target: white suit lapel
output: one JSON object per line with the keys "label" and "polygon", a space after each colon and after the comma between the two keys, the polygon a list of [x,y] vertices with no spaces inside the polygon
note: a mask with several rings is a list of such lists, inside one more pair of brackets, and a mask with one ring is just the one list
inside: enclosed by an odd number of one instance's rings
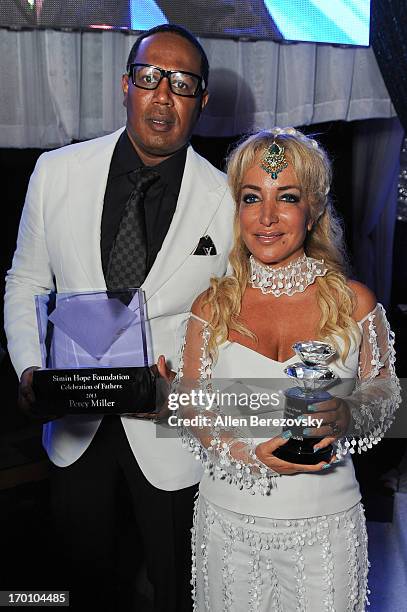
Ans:
{"label": "white suit lapel", "polygon": [[[70,169],[69,184],[68,213],[70,222],[71,238],[85,276],[89,284],[89,289],[105,289],[105,281],[102,267],[100,241],[103,204],[109,169],[115,146],[123,128],[104,138],[105,143],[99,139],[91,142],[87,148],[80,149],[71,164],[78,164]],[[79,176],[83,176],[83,168],[87,169],[83,180],[78,180]]]}
{"label": "white suit lapel", "polygon": [[151,270],[142,287],[148,299],[158,291],[168,280],[194,250],[201,236],[205,235],[206,230],[218,208],[225,192],[225,186],[220,184],[214,184],[212,191],[208,183],[209,177],[205,167],[200,158],[190,146],[187,152],[187,158],[176,210],[164,242]]}

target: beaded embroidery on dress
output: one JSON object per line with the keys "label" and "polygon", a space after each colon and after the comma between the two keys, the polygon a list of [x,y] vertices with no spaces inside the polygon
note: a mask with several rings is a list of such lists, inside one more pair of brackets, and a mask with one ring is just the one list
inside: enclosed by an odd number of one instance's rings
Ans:
{"label": "beaded embroidery on dress", "polygon": [[[203,446],[200,441],[191,431],[189,427],[181,426],[180,431],[183,446],[193,453],[196,459],[202,461],[206,473],[210,473],[215,478],[225,480],[230,484],[234,484],[240,489],[246,489],[266,496],[275,485],[275,480],[279,475],[259,461],[254,453],[258,441],[245,437],[237,427],[226,428],[215,424],[220,412],[216,406],[209,411],[206,405],[183,408],[177,412],[181,416],[186,416],[186,411],[192,411],[191,416],[202,412],[206,419],[212,419],[209,431],[210,435],[210,442],[207,447]],[[187,393],[194,389],[199,389],[206,392],[211,392],[212,360],[208,352],[208,344],[210,336],[209,324],[196,317],[191,316],[182,346],[180,358],[180,367],[171,389],[179,393]],[[199,337],[201,342],[199,350],[199,362],[195,366],[193,379],[188,371],[188,365],[189,359],[185,360],[185,348],[188,343],[188,332],[192,330],[192,336]]]}
{"label": "beaded embroidery on dress", "polygon": [[333,515],[308,518],[291,521],[267,519],[233,513],[212,505],[202,495],[196,500],[192,538],[192,594],[195,612],[365,612],[370,592],[367,585],[369,564],[367,554],[367,537],[363,507],[360,503],[346,511]]}

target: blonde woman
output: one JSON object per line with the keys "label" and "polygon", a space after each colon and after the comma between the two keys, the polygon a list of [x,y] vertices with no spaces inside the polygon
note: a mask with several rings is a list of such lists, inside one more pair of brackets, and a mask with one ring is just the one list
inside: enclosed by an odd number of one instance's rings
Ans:
{"label": "blonde woman", "polygon": [[[332,171],[326,154],[316,141],[291,128],[256,133],[236,147],[228,161],[228,179],[235,202],[234,245],[230,256],[231,274],[221,279],[212,279],[210,288],[195,301],[188,325],[178,378],[178,390],[202,389],[219,379],[286,379],[283,368],[298,360],[291,347],[297,341],[313,339],[329,341],[338,351],[329,367],[342,379],[358,379],[351,403],[335,400],[312,408],[324,421],[313,435],[321,437],[316,448],[323,449],[334,441],[337,454],[309,465],[293,464],[273,454],[290,438],[290,431],[267,438],[252,437],[216,420],[223,408],[191,403],[178,412],[180,417],[205,416],[207,420],[184,422],[183,434],[187,445],[206,466],[197,501],[193,537],[193,598],[196,612],[332,611],[364,610],[367,600],[367,538],[361,498],[348,449],[366,448],[377,442],[399,400],[392,336],[382,308],[368,288],[346,278],[341,229],[328,198]],[[355,421],[363,441],[339,439],[348,417]],[[363,391],[365,419],[358,415]]]}

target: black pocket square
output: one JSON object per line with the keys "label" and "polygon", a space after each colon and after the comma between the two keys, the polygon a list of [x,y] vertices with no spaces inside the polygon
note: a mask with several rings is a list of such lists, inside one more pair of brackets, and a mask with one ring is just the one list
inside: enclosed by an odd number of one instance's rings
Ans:
{"label": "black pocket square", "polygon": [[199,242],[193,254],[194,255],[200,255],[209,256],[217,254],[216,248],[210,236],[207,235],[200,238]]}

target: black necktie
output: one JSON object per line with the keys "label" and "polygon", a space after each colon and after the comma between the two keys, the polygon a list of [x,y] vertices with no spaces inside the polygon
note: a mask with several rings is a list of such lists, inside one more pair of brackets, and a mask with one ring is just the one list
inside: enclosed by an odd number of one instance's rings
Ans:
{"label": "black necktie", "polygon": [[159,179],[159,174],[150,168],[142,167],[132,172],[130,178],[135,186],[126,204],[112,249],[110,253],[106,281],[107,288],[112,291],[125,288],[140,287],[146,278],[147,260],[147,247],[144,206],[144,198],[147,191],[152,184]]}

